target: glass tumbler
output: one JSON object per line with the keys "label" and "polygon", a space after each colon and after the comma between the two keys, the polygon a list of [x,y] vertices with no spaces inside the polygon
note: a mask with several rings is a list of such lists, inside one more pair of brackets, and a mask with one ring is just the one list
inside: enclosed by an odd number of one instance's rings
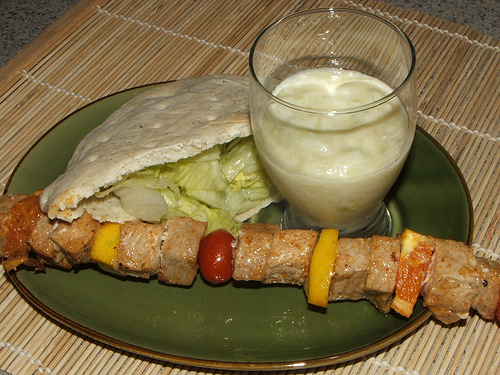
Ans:
{"label": "glass tumbler", "polygon": [[414,138],[416,117],[415,50],[407,35],[393,24],[378,16],[362,11],[338,8],[308,10],[290,15],[270,25],[262,31],[253,44],[250,54],[250,109],[252,129],[259,154],[271,178],[288,202],[283,221],[284,228],[337,228],[343,237],[366,237],[376,234],[388,234],[391,229],[391,216],[384,203],[384,198],[395,182],[402,169]]}

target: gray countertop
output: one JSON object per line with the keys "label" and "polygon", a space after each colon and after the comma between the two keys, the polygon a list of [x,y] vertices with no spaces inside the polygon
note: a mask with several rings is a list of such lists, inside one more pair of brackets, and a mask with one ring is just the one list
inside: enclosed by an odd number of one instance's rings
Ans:
{"label": "gray countertop", "polygon": [[[0,66],[2,66],[45,29],[73,6],[79,0],[0,0],[0,21],[2,26],[0,30]],[[466,25],[479,32],[500,38],[500,0],[385,0],[390,4],[425,13],[457,23]]]}

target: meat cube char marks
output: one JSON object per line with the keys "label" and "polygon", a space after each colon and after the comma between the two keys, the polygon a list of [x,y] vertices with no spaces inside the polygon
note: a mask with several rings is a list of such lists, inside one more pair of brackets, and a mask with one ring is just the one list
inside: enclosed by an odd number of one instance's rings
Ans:
{"label": "meat cube char marks", "polygon": [[396,277],[400,253],[400,240],[378,235],[369,238],[339,238],[337,255],[329,295],[329,301],[342,300],[351,300],[368,299],[381,311],[387,314],[390,310],[390,304],[396,284]]}
{"label": "meat cube char marks", "polygon": [[271,250],[272,241],[274,232],[278,231],[280,228],[278,224],[267,224],[263,223],[253,224],[243,223],[238,232],[238,242],[234,254],[234,268],[233,277],[235,280],[256,281],[262,281],[266,275],[266,270],[267,258]]}
{"label": "meat cube char marks", "polygon": [[237,246],[234,252],[234,269],[233,276],[234,280],[259,281],[269,284],[290,284],[303,285],[308,277],[310,263],[313,251],[317,241],[318,233],[312,230],[280,230],[278,224],[250,223],[243,223],[239,229]]}
{"label": "meat cube char marks", "polygon": [[160,248],[164,230],[164,224],[152,224],[140,222],[127,222],[121,226],[120,243],[117,253],[117,263],[118,271],[131,276],[147,278],[158,273],[160,262]]}
{"label": "meat cube char marks", "polygon": [[484,319],[494,319],[499,301],[500,291],[500,264],[492,260],[483,258],[476,258],[478,263],[479,279],[478,293],[474,298],[472,304],[472,308],[476,310]]}
{"label": "meat cube char marks", "polygon": [[[32,234],[37,224],[44,216],[38,204],[38,194],[17,197],[9,195],[0,197],[0,236],[3,238],[0,241],[0,250],[2,257],[2,263],[6,271],[16,270],[21,264],[25,264],[36,269],[45,269],[44,263],[59,265],[57,261],[45,257],[54,250],[53,246],[49,243],[49,248],[37,248],[38,252],[45,255],[39,255],[32,247],[32,243],[38,247],[47,245],[45,239],[38,238],[33,238]],[[49,221],[45,221],[38,229],[34,236],[46,234],[47,228],[51,226]],[[30,257],[30,251],[35,252],[37,257]]]}
{"label": "meat cube char marks", "polygon": [[447,324],[455,322],[468,317],[474,298],[478,292],[479,269],[476,259],[467,246],[456,241],[436,239],[436,249],[430,265],[430,269],[428,273],[428,279],[422,289],[423,301],[424,303],[438,319]]}
{"label": "meat cube char marks", "polygon": [[2,195],[0,198],[0,254],[3,254],[7,241],[8,222],[10,221],[10,209],[17,203],[27,197],[26,195]]}
{"label": "meat cube char marks", "polygon": [[70,223],[50,220],[47,216],[41,216],[29,236],[28,242],[32,250],[49,264],[68,269],[77,264],[90,262],[90,250],[95,236],[99,227],[99,223],[92,219],[88,213]]}
{"label": "meat cube char marks", "polygon": [[[500,293],[500,264],[494,261],[482,258],[476,258],[467,245],[456,241],[425,237],[425,240],[431,241],[434,249],[425,278],[422,282],[421,294],[424,304],[438,320],[446,324],[453,323],[468,317],[471,309],[475,309],[484,319],[494,319],[497,313]],[[391,311],[391,302],[394,297],[401,254],[401,240],[380,236],[374,236],[369,239],[341,238],[338,243],[337,257],[331,284],[329,301],[349,299],[349,300],[368,299],[382,312],[387,313]]]}
{"label": "meat cube char marks", "polygon": [[384,236],[374,235],[370,241],[370,253],[368,269],[364,291],[368,299],[384,313],[390,312],[390,304],[395,290],[397,273],[399,263],[401,248],[400,240]]}
{"label": "meat cube char marks", "polygon": [[33,251],[42,258],[49,264],[53,265],[57,265],[63,268],[69,269],[73,266],[68,260],[64,253],[60,251],[60,247],[49,238],[54,229],[54,224],[47,216],[42,216],[36,223],[28,239],[28,243]]}
{"label": "meat cube char marks", "polygon": [[334,268],[334,275],[330,286],[329,301],[342,300],[357,300],[365,298],[364,291],[366,276],[368,270],[370,250],[370,240],[362,238],[341,238],[338,242],[337,256]]}
{"label": "meat cube char marks", "polygon": [[[318,232],[308,230],[279,230],[278,226],[273,224],[243,224],[238,233],[238,242],[234,254],[235,269],[233,275],[234,280],[259,281],[266,283],[276,283],[304,285],[308,277],[311,258],[318,239]],[[390,303],[396,284],[396,276],[400,253],[400,240],[376,235],[374,238],[341,238],[338,242],[338,249],[329,294],[329,301],[368,299],[374,303],[381,311],[386,313],[390,311]]]}
{"label": "meat cube char marks", "polygon": [[71,223],[59,222],[52,233],[50,235],[50,239],[56,243],[61,249],[69,260],[74,264],[90,262],[90,250],[92,246],[93,240],[99,228],[99,223],[92,218],[90,214],[86,213],[85,214]]}
{"label": "meat cube char marks", "polygon": [[181,285],[191,285],[197,273],[197,258],[200,242],[204,235],[206,228],[206,224],[187,217],[175,217],[165,222],[156,224],[135,221],[125,223],[120,225],[119,244],[116,248],[116,258],[113,262],[112,268],[120,274],[144,278],[149,278],[154,275],[158,275],[158,279],[166,283]]}
{"label": "meat cube char marks", "polygon": [[308,275],[310,263],[313,251],[317,241],[318,233],[312,230],[281,230],[273,234],[271,249],[266,261],[266,274],[263,280],[264,283],[281,283],[303,285]]}
{"label": "meat cube char marks", "polygon": [[199,222],[187,217],[175,217],[167,221],[167,229],[165,239],[161,247],[161,263],[158,275],[158,279],[166,283],[180,285],[191,285],[195,279],[198,269],[197,259],[200,243],[205,233],[207,224],[203,222]]}

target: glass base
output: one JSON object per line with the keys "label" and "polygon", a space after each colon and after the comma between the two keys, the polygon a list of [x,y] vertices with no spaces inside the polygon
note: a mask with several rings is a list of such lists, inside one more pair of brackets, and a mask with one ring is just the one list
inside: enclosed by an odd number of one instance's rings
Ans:
{"label": "glass base", "polygon": [[[361,229],[352,231],[340,230],[339,237],[362,238],[370,237],[376,234],[386,236],[390,235],[392,230],[392,219],[389,211],[384,203],[382,203],[374,219],[368,224]],[[290,206],[287,206],[284,212],[282,223],[282,229],[309,229],[320,230],[320,227],[312,227],[305,224],[296,216]]]}

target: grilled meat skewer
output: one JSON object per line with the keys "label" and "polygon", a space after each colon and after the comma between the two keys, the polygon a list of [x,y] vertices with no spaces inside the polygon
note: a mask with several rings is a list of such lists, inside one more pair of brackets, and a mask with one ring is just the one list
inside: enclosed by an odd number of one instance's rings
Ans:
{"label": "grilled meat skewer", "polygon": [[[342,238],[338,240],[336,257],[328,295],[328,301],[368,299],[382,312],[387,313],[392,309],[405,316],[410,316],[413,306],[409,311],[399,308],[396,302],[401,299],[405,302],[403,268],[423,248],[430,254],[424,263],[425,272],[417,282],[417,293],[436,318],[445,323],[451,323],[468,317],[471,309],[475,309],[484,319],[494,319],[497,313],[500,290],[500,264],[488,259],[474,257],[469,247],[459,242],[418,235],[423,241],[413,244],[410,254],[405,253],[404,239],[375,236],[368,238]],[[48,219],[38,206],[38,194],[27,196],[0,196],[0,251],[5,269],[12,270],[22,264],[42,270],[46,264],[69,269],[81,263],[101,262],[91,257],[91,250],[98,236],[109,223],[99,223],[86,214],[70,223]],[[171,284],[191,285],[198,271],[197,259],[200,243],[204,237],[206,224],[184,217],[176,217],[157,224],[138,222],[129,222],[119,225],[119,242],[112,262],[104,264],[104,268],[125,275],[148,278],[156,274],[160,281]],[[233,246],[233,268],[232,277],[236,280],[303,285],[307,289],[310,262],[318,239],[318,232],[307,230],[281,230],[277,224],[258,224],[242,223]]]}

